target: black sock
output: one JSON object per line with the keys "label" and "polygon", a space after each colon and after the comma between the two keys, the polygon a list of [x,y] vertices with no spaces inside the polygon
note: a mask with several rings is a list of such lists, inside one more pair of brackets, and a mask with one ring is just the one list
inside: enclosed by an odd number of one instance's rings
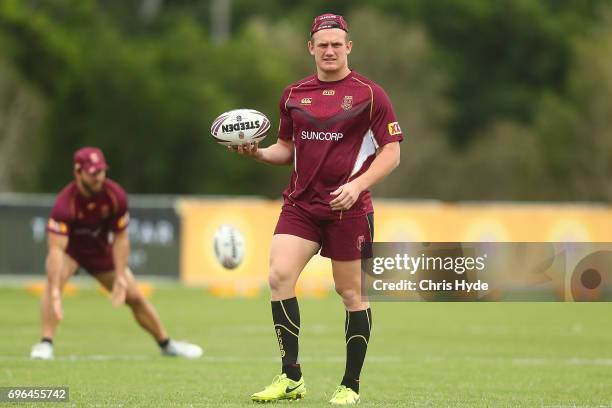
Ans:
{"label": "black sock", "polygon": [[286,374],[288,378],[292,379],[294,381],[299,381],[302,376],[300,364],[295,363],[295,364],[282,365],[282,372]]}
{"label": "black sock", "polygon": [[359,378],[365,357],[370,336],[372,321],[372,317],[371,308],[359,311],[346,312],[345,324],[346,352],[346,364],[345,373],[343,378],[341,384],[352,389],[359,394]]}
{"label": "black sock", "polygon": [[165,349],[168,345],[170,342],[170,338],[166,338],[166,339],[158,341],[158,344],[160,348]]}
{"label": "black sock", "polygon": [[293,298],[271,302],[272,308],[272,314],[275,332],[278,340],[282,361],[282,372],[286,374],[288,378],[297,381],[302,377],[300,366],[298,363],[298,342],[300,323],[300,318],[298,302],[296,297]]}
{"label": "black sock", "polygon": [[53,345],[53,341],[52,338],[48,337],[42,337],[41,342],[45,342],[50,344]]}

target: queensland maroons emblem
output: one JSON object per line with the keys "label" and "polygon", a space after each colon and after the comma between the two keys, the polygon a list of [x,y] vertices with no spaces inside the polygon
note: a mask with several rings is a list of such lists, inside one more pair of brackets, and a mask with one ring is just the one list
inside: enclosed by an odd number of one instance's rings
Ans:
{"label": "queensland maroons emblem", "polygon": [[341,106],[343,110],[347,110],[347,111],[351,109],[353,104],[353,97],[349,95],[345,96],[344,95],[343,101]]}
{"label": "queensland maroons emblem", "polygon": [[360,235],[357,240],[357,248],[360,252],[361,251],[363,246],[365,242],[365,237],[364,235]]}

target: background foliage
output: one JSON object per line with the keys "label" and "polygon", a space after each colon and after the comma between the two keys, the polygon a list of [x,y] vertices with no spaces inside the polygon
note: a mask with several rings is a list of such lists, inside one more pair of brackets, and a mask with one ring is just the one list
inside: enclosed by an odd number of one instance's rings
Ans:
{"label": "background foliage", "polygon": [[[377,189],[380,195],[404,198],[601,201],[612,201],[612,11],[604,0],[471,0],[403,0],[329,1],[235,0],[230,3],[231,35],[223,42],[212,34],[213,2],[180,0],[0,0],[0,190],[55,192],[70,178],[72,151],[89,143],[103,148],[111,165],[111,175],[133,193],[252,194],[277,197],[287,181],[289,169],[268,167],[228,153],[208,137],[210,121],[221,112],[238,107],[251,107],[263,111],[276,123],[278,98],[286,85],[313,72],[314,65],[306,50],[307,33],[313,16],[329,11],[343,13],[349,22],[354,47],[349,66],[379,82],[388,91],[406,135],[400,168]],[[264,144],[275,141],[272,132]]]}

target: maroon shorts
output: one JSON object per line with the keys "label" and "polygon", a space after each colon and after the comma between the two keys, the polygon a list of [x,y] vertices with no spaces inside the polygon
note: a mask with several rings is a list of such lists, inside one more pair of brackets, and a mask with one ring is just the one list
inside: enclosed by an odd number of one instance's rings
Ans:
{"label": "maroon shorts", "polygon": [[319,243],[321,247],[321,256],[340,261],[347,261],[361,259],[361,251],[363,243],[372,242],[373,238],[373,213],[356,217],[331,220],[319,220],[314,218],[308,213],[298,207],[284,204],[274,234],[287,234],[296,236]]}
{"label": "maroon shorts", "polygon": [[114,260],[111,251],[103,253],[85,253],[69,247],[66,251],[67,254],[77,262],[79,266],[91,274],[110,271],[114,271]]}

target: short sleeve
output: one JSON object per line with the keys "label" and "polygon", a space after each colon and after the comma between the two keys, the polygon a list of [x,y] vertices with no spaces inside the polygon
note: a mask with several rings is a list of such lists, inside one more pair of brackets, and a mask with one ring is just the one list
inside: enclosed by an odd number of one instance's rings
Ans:
{"label": "short sleeve", "polygon": [[287,104],[290,94],[290,89],[285,89],[279,103],[279,112],[280,110],[279,125],[278,138],[285,141],[291,141],[293,138],[293,123],[290,115],[287,108]]}
{"label": "short sleeve", "polygon": [[62,235],[69,235],[72,226],[73,220],[70,209],[70,204],[64,193],[57,197],[48,220],[46,229],[49,232]]}
{"label": "short sleeve", "polygon": [[113,188],[109,191],[113,204],[113,215],[111,219],[110,228],[113,232],[118,232],[126,229],[129,223],[128,198],[126,192],[119,186],[116,183]]}
{"label": "short sleeve", "polygon": [[401,142],[403,139],[403,135],[396,117],[391,103],[388,97],[382,88],[375,86],[373,89],[373,103],[371,128],[377,143],[380,146],[396,141]]}

